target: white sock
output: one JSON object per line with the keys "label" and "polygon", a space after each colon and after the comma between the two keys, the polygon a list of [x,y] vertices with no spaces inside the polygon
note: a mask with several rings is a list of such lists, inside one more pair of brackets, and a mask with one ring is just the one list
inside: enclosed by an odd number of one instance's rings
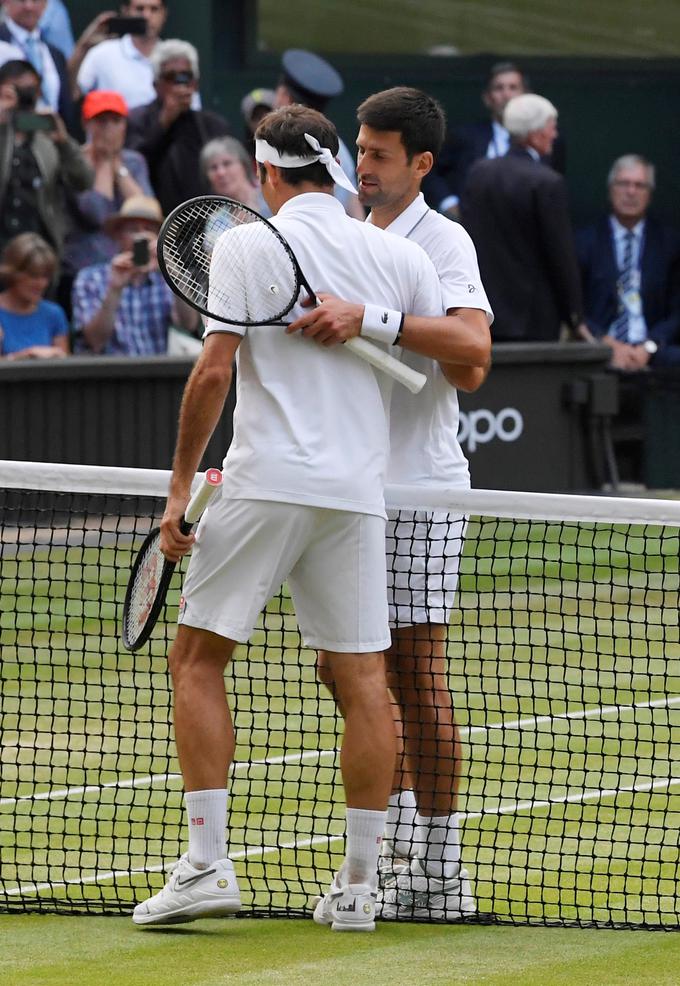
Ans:
{"label": "white sock", "polygon": [[422,827],[422,835],[424,843],[423,860],[427,874],[432,877],[439,879],[450,879],[458,875],[461,855],[460,841],[459,816],[457,812],[447,816],[437,816],[433,817],[423,816],[418,813],[416,817],[416,824]]}
{"label": "white sock", "polygon": [[341,870],[343,882],[369,884],[373,889],[377,888],[377,873],[378,859],[386,823],[387,812],[346,808],[346,858]]}
{"label": "white sock", "polygon": [[225,858],[227,854],[227,805],[228,793],[226,789],[211,789],[209,790],[187,792],[184,796],[189,835],[189,861],[196,869],[205,869],[216,860]]}
{"label": "white sock", "polygon": [[416,835],[416,819],[417,806],[414,792],[411,788],[391,794],[389,799],[385,832],[385,838],[392,842],[395,854],[407,858],[417,854]]}

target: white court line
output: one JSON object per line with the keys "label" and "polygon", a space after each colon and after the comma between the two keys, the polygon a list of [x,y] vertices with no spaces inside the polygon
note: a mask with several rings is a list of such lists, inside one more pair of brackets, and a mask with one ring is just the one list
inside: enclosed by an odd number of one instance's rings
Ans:
{"label": "white court line", "polygon": [[[649,708],[662,708],[680,704],[680,695],[629,705],[598,706],[554,715],[535,716],[512,720],[504,720],[484,725],[460,729],[461,735],[470,736],[482,734],[492,730],[510,731],[559,720],[573,720],[593,718],[625,710]],[[181,774],[173,773],[140,776],[120,781],[107,782],[101,785],[93,785],[50,790],[35,794],[31,794],[13,798],[0,799],[0,807],[27,801],[55,800],[85,793],[96,793],[102,790],[113,788],[132,788],[150,786],[157,782],[173,781],[181,778]],[[289,764],[318,761],[337,754],[337,750],[316,751],[312,750],[253,761],[235,762],[232,767],[232,774],[254,767],[281,764]]]}
{"label": "white court line", "polygon": [[[661,778],[627,786],[617,789],[601,789],[586,791],[553,799],[517,802],[501,805],[474,813],[460,813],[461,819],[479,819],[486,816],[510,814],[568,803],[579,803],[617,796],[622,793],[637,793],[667,789],[680,785],[680,778]],[[27,895],[66,886],[91,884],[142,873],[164,872],[176,861],[171,863],[128,870],[111,871],[61,882],[21,885],[5,892],[6,897]],[[318,845],[329,845],[334,842],[344,840],[344,835],[333,835],[313,836],[274,846],[257,846],[230,853],[230,858],[238,860],[279,853],[283,850],[291,849],[296,850]]]}
{"label": "white court line", "polygon": [[[181,779],[181,773],[164,773],[143,776],[101,784],[50,790],[34,794],[26,795],[15,798],[0,799],[0,807],[28,801],[51,800],[87,793],[97,793],[105,789],[118,788],[123,789],[150,786],[157,782],[173,781]],[[335,757],[338,751],[334,750],[327,750],[323,751],[313,750],[260,760],[236,762],[232,765],[232,774],[254,767],[312,761],[316,761],[331,756]]]}

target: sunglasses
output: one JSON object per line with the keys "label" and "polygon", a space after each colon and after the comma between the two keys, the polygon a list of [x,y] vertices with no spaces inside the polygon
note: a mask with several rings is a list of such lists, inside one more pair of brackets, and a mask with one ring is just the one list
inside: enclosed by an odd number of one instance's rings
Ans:
{"label": "sunglasses", "polygon": [[186,85],[192,83],[195,79],[194,73],[190,71],[179,71],[175,72],[167,72],[161,74],[161,80],[178,85]]}

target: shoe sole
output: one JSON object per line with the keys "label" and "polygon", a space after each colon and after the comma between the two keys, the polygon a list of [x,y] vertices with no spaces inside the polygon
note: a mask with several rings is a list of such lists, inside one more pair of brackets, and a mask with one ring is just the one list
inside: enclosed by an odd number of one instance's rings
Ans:
{"label": "shoe sole", "polygon": [[175,911],[162,914],[152,914],[132,915],[133,922],[137,925],[158,925],[186,923],[204,918],[209,919],[224,917],[238,912],[241,907],[241,900],[236,898],[210,902],[196,903]]}
{"label": "shoe sole", "polygon": [[349,924],[341,923],[337,921],[333,921],[331,925],[332,931],[339,932],[371,932],[375,931],[375,922],[368,922],[360,924]]}

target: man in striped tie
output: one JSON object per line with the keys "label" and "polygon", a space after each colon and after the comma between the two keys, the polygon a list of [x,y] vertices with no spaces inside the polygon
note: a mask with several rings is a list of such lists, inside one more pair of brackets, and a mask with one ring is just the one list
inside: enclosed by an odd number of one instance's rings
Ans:
{"label": "man in striped tie", "polygon": [[633,373],[649,366],[680,365],[680,233],[648,214],[655,182],[655,169],[651,163],[639,155],[627,154],[614,162],[608,177],[610,214],[577,234],[577,246],[583,284],[585,320],[589,330],[612,348],[612,367]]}

